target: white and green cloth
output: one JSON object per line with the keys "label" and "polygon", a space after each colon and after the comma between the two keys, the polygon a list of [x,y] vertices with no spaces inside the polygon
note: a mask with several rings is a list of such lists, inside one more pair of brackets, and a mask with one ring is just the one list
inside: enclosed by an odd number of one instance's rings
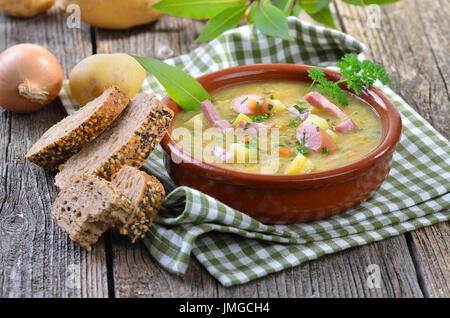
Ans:
{"label": "white and green cloth", "polygon": [[[392,100],[401,113],[404,127],[401,141],[395,153],[391,173],[378,192],[359,206],[345,213],[325,220],[293,225],[265,225],[240,212],[228,207],[211,197],[191,188],[175,186],[166,173],[162,160],[163,156],[161,147],[151,155],[143,167],[145,171],[159,178],[164,184],[168,193],[162,209],[144,240],[146,246],[156,261],[168,271],[181,275],[187,270],[191,253],[224,286],[238,285],[322,256],[383,239],[450,219],[450,143],[416,112],[400,97],[387,87],[377,85]],[[294,41],[286,41],[267,37],[258,31],[246,26],[228,31],[212,41],[187,54],[166,60],[168,64],[175,65],[196,77],[206,73],[238,65],[265,63],[294,63],[332,67],[345,53],[354,53],[364,57],[365,46],[350,36],[338,31],[317,26],[289,17],[289,28]],[[141,89],[145,92],[154,93],[160,98],[165,96],[164,90],[150,74]],[[62,101],[69,114],[78,107],[70,94],[66,84],[61,94]]]}

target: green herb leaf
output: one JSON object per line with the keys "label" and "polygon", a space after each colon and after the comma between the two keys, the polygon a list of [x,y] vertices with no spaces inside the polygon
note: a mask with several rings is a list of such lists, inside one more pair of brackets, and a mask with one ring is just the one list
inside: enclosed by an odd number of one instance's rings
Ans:
{"label": "green herb leaf", "polygon": [[287,40],[294,40],[289,33],[287,18],[281,10],[273,5],[269,3],[262,1],[257,8],[255,13],[254,20],[255,27],[259,29],[263,33],[269,36],[281,38]]}
{"label": "green herb leaf", "polygon": [[186,17],[194,19],[208,19],[213,17],[220,12],[230,7],[237,6],[241,7],[246,4],[246,0],[162,0],[150,6],[156,9],[165,13],[173,15],[178,16]]}
{"label": "green herb leaf", "polygon": [[250,8],[249,12],[246,19],[248,20],[246,21],[250,24],[254,23],[254,19],[255,13],[258,7],[258,4],[253,2]]}
{"label": "green herb leaf", "polygon": [[303,9],[309,14],[312,14],[318,12],[329,5],[330,4],[332,0],[298,0],[298,2]]}
{"label": "green herb leaf", "polygon": [[305,156],[309,154],[310,153],[308,149],[304,146],[298,146],[295,148],[295,152],[298,154],[301,154]]}
{"label": "green herb leaf", "polygon": [[327,6],[318,11],[313,13],[307,12],[310,17],[316,21],[324,25],[335,29],[337,28],[334,22],[332,14],[329,6]]}
{"label": "green herb leaf", "polygon": [[342,1],[353,5],[364,6],[375,4],[380,5],[392,3],[400,1],[398,0],[344,0]]}
{"label": "green herb leaf", "polygon": [[220,12],[209,20],[200,36],[195,40],[198,42],[207,40],[211,40],[218,36],[225,31],[230,29],[236,27],[243,18],[247,8],[244,4],[244,6],[228,8]]}
{"label": "green herb leaf", "polygon": [[326,147],[323,147],[322,150],[322,154],[325,155],[329,155],[329,154]]}
{"label": "green herb leaf", "polygon": [[253,116],[249,117],[251,118],[253,122],[261,122],[270,118],[271,116],[271,114],[269,113],[265,113],[267,114]]}
{"label": "green herb leaf", "polygon": [[293,105],[294,108],[301,114],[305,112],[308,108],[306,107],[301,107],[297,105]]}
{"label": "green herb leaf", "polygon": [[287,16],[289,16],[292,10],[294,0],[275,0],[274,2],[273,0],[273,5],[277,7]]}
{"label": "green herb leaf", "polygon": [[302,7],[297,3],[295,3],[295,4],[292,11],[291,15],[297,17],[298,17],[302,10]]}
{"label": "green herb leaf", "polygon": [[168,94],[183,110],[188,111],[196,110],[200,108],[200,104],[205,100],[211,98],[207,91],[203,88],[199,82],[188,74],[175,67],[169,65],[161,61],[154,59],[145,57],[130,55],[134,58],[150,73],[156,77],[156,78],[166,90]]}
{"label": "green herb leaf", "polygon": [[294,119],[290,119],[290,121],[288,125],[288,127],[298,127],[301,123],[300,119],[296,118]]}
{"label": "green herb leaf", "polygon": [[340,80],[346,82],[349,89],[353,89],[356,94],[359,95],[361,94],[363,86],[370,88],[374,84],[377,79],[384,84],[390,84],[391,82],[387,73],[384,67],[375,64],[368,60],[360,61],[356,54],[346,54],[337,64],[343,77],[344,78]]}
{"label": "green herb leaf", "polygon": [[378,79],[383,85],[392,84],[387,73],[383,66],[375,64],[368,60],[360,61],[356,54],[347,54],[336,64],[340,68],[340,72],[342,76],[338,82],[333,82],[328,80],[321,69],[317,68],[312,68],[307,71],[309,76],[313,81],[311,87],[315,85],[316,90],[323,95],[328,95],[330,98],[335,99],[343,106],[348,104],[345,91],[339,87],[339,83],[346,83],[348,89],[352,89],[356,95],[361,95],[363,87],[370,88]]}
{"label": "green herb leaf", "polygon": [[339,87],[338,83],[330,81],[326,78],[324,73],[322,69],[316,68],[311,68],[307,70],[309,76],[313,81],[309,90],[316,84],[315,90],[324,96],[328,95],[332,99],[336,99],[340,105],[344,106],[348,105],[347,96],[345,92]]}

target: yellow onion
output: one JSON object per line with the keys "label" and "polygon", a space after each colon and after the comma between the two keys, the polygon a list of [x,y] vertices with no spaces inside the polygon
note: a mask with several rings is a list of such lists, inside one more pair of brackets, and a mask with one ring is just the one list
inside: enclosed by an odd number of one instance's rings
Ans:
{"label": "yellow onion", "polygon": [[25,43],[13,46],[7,49],[0,54],[0,106],[6,109],[14,112],[23,113],[33,112],[45,106],[54,100],[58,95],[62,87],[63,73],[61,66],[55,56],[50,51],[38,45]]}

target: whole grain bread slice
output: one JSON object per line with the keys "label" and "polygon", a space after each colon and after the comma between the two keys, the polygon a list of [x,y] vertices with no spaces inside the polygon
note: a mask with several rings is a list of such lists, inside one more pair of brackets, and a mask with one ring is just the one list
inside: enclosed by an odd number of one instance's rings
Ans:
{"label": "whole grain bread slice", "polygon": [[130,101],[126,94],[120,91],[117,87],[113,86],[107,90],[100,96],[53,126],[43,134],[39,140],[32,146],[26,155],[27,159],[42,167],[53,168],[57,166],[69,158],[107,129],[111,124],[122,112],[126,108]]}
{"label": "whole grain bread slice", "polygon": [[160,208],[164,200],[165,192],[163,185],[154,177],[136,168],[129,166],[123,166],[112,178],[111,183],[125,195],[137,208],[134,214],[130,216],[127,222],[123,227],[119,228],[120,233],[124,235],[128,235],[131,239],[133,243],[144,236]]}
{"label": "whole grain bread slice", "polygon": [[74,176],[66,188],[60,192],[52,206],[52,216],[58,226],[66,232],[72,240],[76,242],[90,252],[91,246],[96,243],[101,235],[109,228],[122,228],[128,221],[131,215],[135,214],[136,206],[108,181],[94,175]]}
{"label": "whole grain bread slice", "polygon": [[65,164],[60,166],[60,171],[55,178],[55,183],[59,189],[63,189],[67,184],[71,177],[75,175],[83,175],[88,173],[95,174],[108,180],[124,165],[128,165],[136,167],[140,167],[152,151],[157,147],[164,135],[173,117],[173,111],[162,103],[154,96],[146,94],[139,94],[133,99],[128,107],[114,123],[108,129],[92,142],[75,155],[70,158]]}

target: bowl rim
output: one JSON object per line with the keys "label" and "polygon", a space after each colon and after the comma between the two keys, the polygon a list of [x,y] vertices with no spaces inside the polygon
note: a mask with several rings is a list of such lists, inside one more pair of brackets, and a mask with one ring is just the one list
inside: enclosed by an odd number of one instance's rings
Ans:
{"label": "bowl rim", "polygon": [[[179,164],[194,172],[206,175],[210,178],[234,183],[238,183],[246,185],[250,183],[254,186],[266,187],[267,185],[296,186],[314,186],[326,184],[333,182],[342,182],[363,173],[381,161],[386,156],[393,152],[400,139],[402,127],[400,114],[392,102],[378,88],[372,87],[368,89],[364,87],[361,95],[372,98],[377,104],[371,104],[365,100],[363,101],[375,111],[382,123],[383,133],[381,140],[373,150],[356,161],[332,169],[302,174],[263,174],[240,171],[226,168],[195,159],[192,154],[182,151],[181,147],[170,136],[176,117],[182,109],[168,96],[163,99],[164,103],[174,110],[175,114],[170,126],[161,143],[162,147],[168,156],[174,155],[181,160]],[[295,64],[272,63],[270,64],[257,64],[237,66],[208,73],[196,78],[202,85],[214,79],[227,77],[229,79],[236,80],[234,84],[223,86],[217,89],[238,85],[244,83],[257,82],[256,80],[248,81],[240,81],[238,80],[255,71],[263,75],[265,70],[273,72],[305,72],[310,68],[316,67],[311,65]],[[340,73],[329,69],[321,68],[328,79],[336,81],[341,77]],[[355,95],[344,86],[342,88],[355,97],[361,100],[362,98]],[[379,111],[385,109],[384,113]]]}

